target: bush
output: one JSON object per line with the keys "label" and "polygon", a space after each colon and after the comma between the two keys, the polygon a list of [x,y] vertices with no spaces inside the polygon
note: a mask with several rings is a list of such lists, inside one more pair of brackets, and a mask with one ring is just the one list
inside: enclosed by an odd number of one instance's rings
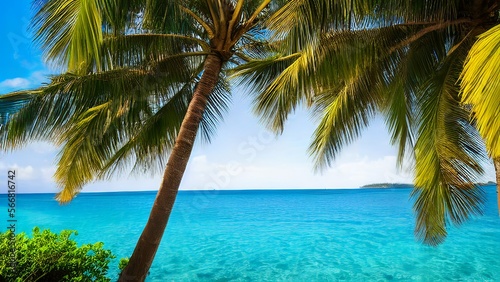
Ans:
{"label": "bush", "polygon": [[60,234],[51,233],[49,229],[41,231],[36,226],[32,231],[32,236],[30,239],[25,233],[21,233],[15,236],[10,230],[5,233],[0,233],[0,281],[111,281],[106,276],[109,262],[114,258],[111,251],[102,249],[103,243],[99,242],[94,244],[85,244],[79,247],[75,241],[69,238],[72,234],[77,235],[76,231],[63,230]]}
{"label": "bush", "polygon": [[119,262],[118,268],[119,268],[121,274],[121,270],[122,272],[128,264],[129,262],[129,258],[121,258]]}

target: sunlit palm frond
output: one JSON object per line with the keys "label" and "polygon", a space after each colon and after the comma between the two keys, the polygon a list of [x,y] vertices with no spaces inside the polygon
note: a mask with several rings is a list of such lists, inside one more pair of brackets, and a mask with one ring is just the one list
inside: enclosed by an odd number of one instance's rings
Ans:
{"label": "sunlit palm frond", "polygon": [[[103,168],[100,177],[108,177],[117,171],[121,171],[127,164],[134,163],[133,171],[153,173],[164,166],[166,158],[173,145],[193,92],[197,79],[184,85],[178,92],[163,103],[161,107],[152,116],[148,118],[134,131],[130,133],[126,142],[119,147]],[[209,138],[214,131],[214,127],[220,119],[219,115],[224,109],[225,105],[212,105],[213,110],[205,112],[202,122],[204,126],[200,128],[202,136]],[[222,97],[217,99],[226,99],[226,97]],[[228,93],[222,93],[223,96]]]}
{"label": "sunlit palm frond", "polygon": [[315,168],[320,170],[331,164],[340,151],[342,147],[350,143],[360,136],[362,130],[368,125],[370,120],[376,112],[380,97],[379,93],[381,84],[380,77],[374,74],[379,70],[374,68],[365,72],[360,72],[358,76],[354,76],[338,88],[333,88],[320,94],[314,102],[315,108],[314,112],[320,115],[320,122],[313,135],[313,140],[309,148],[309,153],[315,158]]}
{"label": "sunlit palm frond", "polygon": [[[430,80],[439,62],[438,60],[446,55],[446,37],[440,32],[427,34],[412,42],[399,50],[398,62],[393,63],[394,67],[387,70],[391,83],[388,89],[384,111],[386,119],[386,123],[392,135],[391,140],[394,144],[398,144],[398,164],[401,166],[405,153],[415,153],[410,150],[415,146],[416,124],[415,120],[417,119],[416,93],[420,91],[422,85]],[[412,29],[409,35],[417,33],[419,29]],[[399,45],[401,41],[396,41],[395,44]]]}
{"label": "sunlit palm frond", "polygon": [[[136,125],[133,130],[127,132],[126,138],[123,138],[123,143],[115,148],[113,154],[106,159],[104,165],[96,178],[107,178],[117,172],[122,173],[128,165],[133,164],[132,171],[144,173],[145,172],[152,174],[164,165],[169,152],[173,146],[181,124],[189,103],[193,85],[192,83],[188,83],[166,101],[157,109],[149,116],[145,117],[141,123]],[[109,146],[104,141],[101,146]],[[117,119],[116,122],[121,123],[121,120]]]}
{"label": "sunlit palm frond", "polygon": [[[387,84],[387,89],[384,93],[384,102],[382,109],[388,129],[391,134],[391,142],[398,147],[398,165],[402,166],[406,154],[412,154],[411,160],[414,159],[413,153],[416,131],[416,93],[420,90],[421,86],[424,82],[429,80],[437,64],[437,56],[441,57],[445,55],[445,48],[436,48],[436,46],[443,46],[442,37],[434,34],[428,34],[417,41],[393,51],[391,56],[392,58],[386,65],[385,71]],[[393,41],[393,46],[389,45],[384,48],[391,51],[394,45],[399,45],[401,41],[404,41],[404,37]],[[416,31],[405,29],[410,35]],[[382,32],[380,38],[385,38]],[[387,42],[392,40],[382,39]]]}
{"label": "sunlit palm frond", "polygon": [[[146,87],[141,87],[135,90],[131,89],[130,94],[112,98],[102,104],[93,107],[72,119],[71,123],[61,137],[63,148],[60,154],[58,168],[55,175],[57,181],[62,190],[58,195],[58,200],[62,202],[69,201],[81,188],[85,184],[99,178],[99,174],[103,176],[112,165],[114,169],[124,169],[128,164],[127,160],[119,162],[116,155],[127,143],[139,141],[132,148],[136,161],[142,165],[143,171],[153,167],[166,157],[168,152],[172,147],[183,117],[190,100],[188,96],[175,94],[169,95],[170,90],[157,81],[156,85],[148,78]],[[138,133],[144,133],[149,128],[148,135],[138,135]],[[168,105],[158,111],[162,104]],[[158,112],[163,120],[158,121]],[[154,127],[146,126],[153,123]],[[169,111],[162,111],[165,107]]]}
{"label": "sunlit palm frond", "polygon": [[405,20],[412,21],[416,19],[416,13],[421,19],[423,14],[428,16],[431,11],[438,9],[437,5],[433,7],[426,6],[420,8],[424,11],[420,11],[418,7],[410,7],[414,1],[401,3],[401,1],[347,1],[325,0],[299,0],[295,1],[289,1],[273,14],[266,23],[269,29],[274,32],[276,37],[282,39],[286,38],[288,48],[295,52],[319,38],[321,33],[336,31],[354,31],[364,29],[373,29],[379,27],[385,27],[392,26]]}
{"label": "sunlit palm frond", "polygon": [[[363,30],[334,32],[327,34],[322,38],[320,46],[322,55],[314,57],[316,68],[314,79],[318,85],[316,91],[323,94],[313,103],[316,105],[315,112],[320,112],[323,118],[315,132],[313,141],[309,152],[315,156],[317,168],[323,168],[330,165],[343,146],[347,145],[358,137],[376,111],[381,111],[385,114],[387,123],[393,138],[393,142],[398,144],[400,149],[399,160],[413,147],[412,140],[413,130],[412,121],[412,92],[407,90],[406,81],[407,77],[402,76],[401,72],[402,62],[409,56],[408,47],[399,44],[415,31],[415,29],[402,26],[395,26],[370,30]],[[332,89],[328,93],[323,89]]]}
{"label": "sunlit palm frond", "polygon": [[304,54],[294,54],[289,56],[276,56],[261,60],[253,60],[232,70],[232,75],[238,78],[240,83],[248,85],[252,90],[251,94],[255,95],[255,112],[260,115],[264,123],[270,128],[278,132],[282,130],[287,116],[297,105],[299,101],[303,100],[300,84],[305,81],[304,74],[307,61]]}
{"label": "sunlit palm frond", "polygon": [[39,43],[44,51],[44,57],[48,61],[64,70],[86,72],[89,67],[100,66],[100,43],[102,40],[102,28],[103,24],[101,7],[97,0],[55,0],[51,1],[35,1],[35,8],[37,12],[34,17],[32,22],[35,33],[35,41]]}
{"label": "sunlit palm frond", "polygon": [[[193,70],[197,74],[201,66],[189,66],[178,60],[161,61],[161,63],[170,65],[170,72],[127,68],[82,76],[71,74],[65,74],[53,77],[51,83],[38,89],[32,100],[9,121],[7,133],[2,136],[2,143],[11,148],[22,145],[31,140],[50,140],[55,141],[56,136],[65,130],[66,126],[72,122],[72,118],[82,115],[90,108],[98,106],[115,99],[123,100],[132,99],[149,99],[149,91],[155,90],[160,95],[168,97],[169,93],[175,93],[180,86],[178,85],[193,76]],[[182,65],[186,67],[179,69],[175,68]]]}
{"label": "sunlit palm frond", "polygon": [[357,75],[361,70],[370,68],[378,64],[378,66],[385,76],[389,76],[393,75],[391,72],[397,62],[390,58],[397,57],[406,50],[405,46],[399,44],[415,31],[415,29],[402,26],[387,27],[389,28],[370,29],[335,31],[323,34],[317,46],[317,55],[310,58],[311,62],[315,67],[315,74],[314,79],[319,80],[321,85],[331,85],[336,83],[336,81],[348,80],[352,77]]}
{"label": "sunlit palm frond", "polygon": [[200,124],[201,135],[202,141],[210,142],[212,138],[215,134],[218,125],[222,122],[231,102],[231,90],[230,85],[227,79],[223,73],[219,77],[219,81],[213,90],[209,97],[207,105]]}
{"label": "sunlit palm frond", "polygon": [[[275,13],[268,21],[269,28],[281,39],[286,38],[288,48],[292,48],[295,52],[301,49],[310,42],[318,39],[320,33],[349,30],[353,31],[364,29],[370,30],[398,25],[421,27],[427,27],[431,30],[444,28],[448,25],[463,23],[472,25],[470,18],[458,18],[464,14],[473,14],[475,9],[470,10],[472,5],[465,2],[455,1],[397,1],[393,0],[385,1],[356,1],[316,0],[300,0],[296,1],[290,1]],[[454,32],[449,28],[450,34]]]}
{"label": "sunlit palm frond", "polygon": [[500,117],[499,113],[500,105],[500,70],[500,25],[497,25],[486,32],[480,35],[477,41],[470,50],[461,75],[462,102],[472,106],[472,116],[481,135],[486,142],[487,149],[491,157],[496,158],[500,157]]}
{"label": "sunlit palm frond", "polygon": [[100,141],[110,125],[114,115],[110,108],[111,101],[91,108],[81,115],[73,119],[73,122],[60,138],[64,140],[62,149],[59,154],[58,166],[54,176],[57,183],[62,189],[56,196],[57,200],[62,203],[70,201],[79,191],[83,185],[94,179],[94,175],[103,165],[102,161],[109,152],[110,147],[99,146]]}
{"label": "sunlit palm frond", "polygon": [[482,142],[475,130],[468,122],[468,111],[459,105],[458,88],[456,84],[465,53],[466,48],[461,48],[461,54],[456,54],[449,56],[424,86],[419,94],[419,128],[418,137],[415,147],[416,164],[415,189],[413,195],[416,199],[414,206],[417,216],[417,221],[415,231],[417,237],[427,244],[436,245],[442,242],[447,234],[446,228],[449,220],[455,224],[460,224],[471,216],[481,214],[481,205],[483,201],[483,193],[475,184],[483,171],[480,164],[485,158]]}
{"label": "sunlit palm frond", "polygon": [[[145,68],[158,67],[161,61],[170,60],[177,58],[177,60],[182,60],[182,58],[191,58],[196,61],[195,57],[198,57],[198,62],[204,58],[209,52],[210,48],[207,43],[199,39],[182,35],[168,34],[131,34],[129,35],[114,36],[105,38],[102,44],[103,61],[107,65],[103,65],[103,69],[110,69],[128,67],[136,67]],[[170,70],[169,72],[174,75],[176,71]],[[179,65],[176,68],[182,71]]]}
{"label": "sunlit palm frond", "polygon": [[[190,100],[189,95],[192,91],[181,90],[168,98],[157,99],[153,97],[164,97],[159,93],[150,93],[152,99],[116,99],[92,108],[73,120],[71,126],[62,137],[65,141],[59,157],[58,167],[55,176],[62,191],[57,196],[60,202],[70,201],[86,183],[99,179],[108,177],[116,171],[122,172],[135,162],[133,170],[153,174],[159,166],[164,164],[164,161],[175,142],[176,137]],[[158,103],[163,103],[162,107],[158,110]]]}
{"label": "sunlit palm frond", "polygon": [[59,132],[66,124],[71,115],[71,99],[68,95],[64,97],[57,95],[50,100],[58,107],[51,107],[50,103],[47,103],[45,97],[47,97],[45,94],[46,89],[43,87],[30,93],[32,96],[31,100],[21,109],[11,117],[5,127],[5,129],[0,136],[0,141],[5,149],[11,149],[19,148],[25,145],[30,141],[39,140],[51,140],[56,132]]}
{"label": "sunlit palm frond", "polygon": [[[303,36],[305,37],[302,42],[307,42],[311,35],[315,36],[319,30],[329,27],[339,30],[348,27],[349,23],[349,16],[355,7],[349,5],[355,1],[347,1],[343,2],[337,1],[305,0],[298,0],[296,1],[290,1],[282,7],[268,19],[267,24],[271,30],[277,33],[279,37],[294,33],[297,39]],[[362,2],[357,1],[354,3],[358,4]]]}
{"label": "sunlit palm frond", "polygon": [[[272,80],[266,80],[266,84],[256,96],[254,102],[255,103],[254,110],[256,114],[260,116],[262,121],[272,130],[276,132],[282,132],[286,121],[289,114],[293,112],[299,104],[307,104],[311,101],[315,84],[315,80],[311,79],[314,74],[314,65],[311,60],[311,57],[315,56],[313,48],[304,49],[301,53],[283,57],[275,62],[279,63],[273,66],[274,70],[281,68],[288,62],[290,62],[288,66],[277,76]],[[269,72],[264,72],[254,76],[255,80],[259,80],[258,76],[265,75],[270,77],[276,74],[272,70]]]}
{"label": "sunlit palm frond", "polygon": [[290,1],[277,10],[265,23],[276,39],[283,40],[289,51],[293,53],[298,52],[313,41],[318,40],[321,30],[321,26],[325,20],[326,7],[322,7],[329,1],[315,1],[300,0],[296,1]]}

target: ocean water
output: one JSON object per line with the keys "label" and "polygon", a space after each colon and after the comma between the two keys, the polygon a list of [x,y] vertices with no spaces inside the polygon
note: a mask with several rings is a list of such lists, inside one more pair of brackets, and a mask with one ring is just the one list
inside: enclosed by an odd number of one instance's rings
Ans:
{"label": "ocean water", "polygon": [[[483,216],[477,217],[458,228],[451,227],[446,242],[438,247],[423,246],[413,237],[414,219],[409,189],[298,190],[250,191],[180,191],[170,222],[146,281],[500,281],[500,218],[497,213],[495,187],[485,187],[487,198]],[[110,266],[110,277],[116,280],[118,259],[130,255],[146,221],[155,196],[155,192],[129,192],[125,193],[82,193],[70,205],[59,206],[50,194],[17,195],[17,231],[29,231],[35,226],[57,232],[64,229],[78,230],[76,240],[82,244],[100,241],[118,257]],[[1,219],[6,222],[8,212],[2,207]],[[6,196],[0,195],[1,206],[6,207]]]}

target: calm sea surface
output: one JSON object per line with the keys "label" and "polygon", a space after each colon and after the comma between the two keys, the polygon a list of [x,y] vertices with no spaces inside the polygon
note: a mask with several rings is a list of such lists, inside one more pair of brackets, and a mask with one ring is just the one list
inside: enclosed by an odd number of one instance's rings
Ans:
{"label": "calm sea surface", "polygon": [[[468,222],[459,228],[450,228],[446,242],[437,248],[420,245],[413,236],[414,218],[409,189],[302,190],[258,191],[200,191],[180,192],[171,219],[147,281],[410,281],[500,281],[500,218],[496,210],[495,187],[484,187],[488,198],[483,215]],[[146,221],[155,196],[155,192],[131,192],[127,193],[82,193],[69,205],[59,206],[50,194],[17,195],[17,231],[29,231],[36,226],[58,232],[64,229],[78,230],[76,240],[81,243],[104,242],[104,248],[111,249],[117,258],[130,256]],[[110,278],[116,279],[118,258],[111,264]],[[2,208],[0,218],[5,224],[7,217],[6,209]],[[1,207],[6,207],[6,195],[0,195]]]}

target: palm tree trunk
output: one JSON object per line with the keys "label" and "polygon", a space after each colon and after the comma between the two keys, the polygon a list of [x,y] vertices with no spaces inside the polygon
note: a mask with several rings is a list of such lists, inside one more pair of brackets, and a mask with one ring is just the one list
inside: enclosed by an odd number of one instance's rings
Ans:
{"label": "palm tree trunk", "polygon": [[500,158],[496,158],[495,157],[494,162],[496,177],[497,195],[497,201],[499,215],[500,213]]}
{"label": "palm tree trunk", "polygon": [[221,58],[212,54],[206,57],[203,74],[197,86],[184,118],[173,149],[171,153],[164,173],[162,182],[153,205],[148,221],[139,239],[127,266],[121,274],[118,281],[144,281],[150,268],[164,232],[176,198],[179,187],[193,147],[201,119],[207,103],[209,96],[217,82],[218,78],[223,62]]}

